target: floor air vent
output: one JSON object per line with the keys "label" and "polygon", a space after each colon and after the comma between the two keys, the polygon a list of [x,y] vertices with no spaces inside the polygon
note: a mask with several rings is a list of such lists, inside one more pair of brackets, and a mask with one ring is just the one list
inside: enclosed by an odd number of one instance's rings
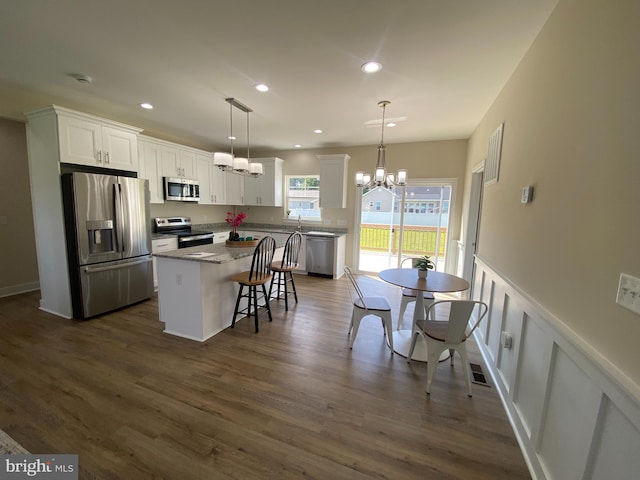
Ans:
{"label": "floor air vent", "polygon": [[486,386],[489,386],[487,382],[486,378],[483,372],[481,365],[473,363],[469,363],[473,379],[473,383]]}

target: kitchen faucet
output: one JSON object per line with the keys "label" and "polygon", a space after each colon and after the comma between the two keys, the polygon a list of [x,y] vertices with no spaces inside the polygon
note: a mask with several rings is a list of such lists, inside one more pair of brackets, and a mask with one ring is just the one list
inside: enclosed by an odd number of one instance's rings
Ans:
{"label": "kitchen faucet", "polygon": [[297,231],[301,231],[301,215],[298,215],[297,226]]}

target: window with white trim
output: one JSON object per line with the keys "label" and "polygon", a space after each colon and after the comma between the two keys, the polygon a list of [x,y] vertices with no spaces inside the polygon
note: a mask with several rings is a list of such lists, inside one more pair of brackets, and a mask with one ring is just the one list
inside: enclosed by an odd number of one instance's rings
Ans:
{"label": "window with white trim", "polygon": [[285,175],[286,185],[286,190],[285,194],[287,218],[296,219],[317,220],[321,220],[321,211],[319,205],[319,189],[320,179],[319,175]]}

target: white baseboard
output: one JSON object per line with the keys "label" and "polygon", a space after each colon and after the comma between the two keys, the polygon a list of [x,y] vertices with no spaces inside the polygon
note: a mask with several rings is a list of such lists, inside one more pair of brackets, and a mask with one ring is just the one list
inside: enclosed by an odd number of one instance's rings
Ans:
{"label": "white baseboard", "polygon": [[[635,478],[640,470],[640,403],[638,387],[597,351],[510,281],[477,257],[472,297],[486,302],[490,309],[486,320],[476,331],[474,335],[510,420],[533,479],[620,479]],[[505,349],[500,341],[503,330],[513,336],[513,348]]]}
{"label": "white baseboard", "polygon": [[25,293],[36,290],[40,288],[39,282],[31,282],[23,284],[6,287],[0,287],[0,298],[20,294]]}

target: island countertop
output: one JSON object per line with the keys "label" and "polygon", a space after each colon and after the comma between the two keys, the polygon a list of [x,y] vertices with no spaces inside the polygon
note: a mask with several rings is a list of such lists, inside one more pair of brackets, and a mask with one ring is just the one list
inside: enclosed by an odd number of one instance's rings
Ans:
{"label": "island countertop", "polygon": [[[253,255],[255,247],[228,247],[224,244],[209,244],[167,251],[154,253],[154,257],[159,257],[218,264],[230,262],[235,260]],[[279,245],[276,238],[276,248],[284,247],[284,244]]]}

